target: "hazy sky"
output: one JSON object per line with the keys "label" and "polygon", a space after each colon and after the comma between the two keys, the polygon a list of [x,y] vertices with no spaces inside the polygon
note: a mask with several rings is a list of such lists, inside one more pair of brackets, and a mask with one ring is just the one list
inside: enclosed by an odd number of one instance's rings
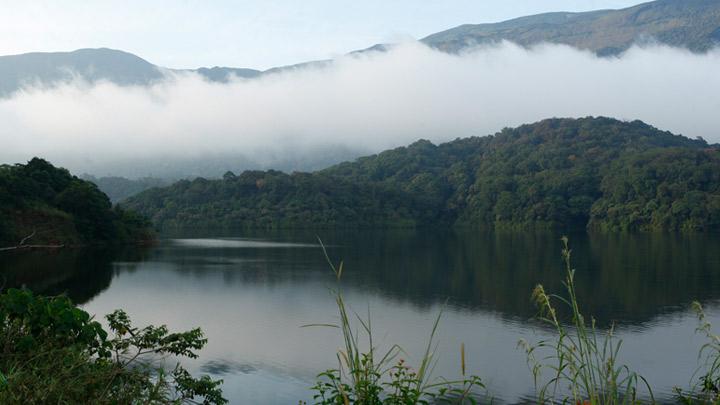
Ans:
{"label": "hazy sky", "polygon": [[516,17],[550,11],[581,11],[605,8],[620,8],[639,3],[639,0],[278,0],[122,0],[106,1],[84,0],[0,0],[0,55],[39,51],[71,50],[89,47],[107,47],[129,51],[160,65],[176,68],[220,65],[262,68],[327,58],[382,42],[393,42],[420,37],[465,23],[495,22]]}

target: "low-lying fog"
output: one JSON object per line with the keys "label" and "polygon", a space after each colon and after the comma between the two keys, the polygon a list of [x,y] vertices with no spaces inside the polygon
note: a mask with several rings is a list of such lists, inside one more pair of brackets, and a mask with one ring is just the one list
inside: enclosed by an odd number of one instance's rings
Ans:
{"label": "low-lying fog", "polygon": [[23,162],[36,155],[77,172],[133,176],[154,175],[220,175],[226,170],[275,166],[284,170],[317,168],[345,159],[410,143],[422,137],[437,143],[460,137],[491,134],[501,129],[550,117],[610,116],[628,120],[639,119],[660,128],[691,137],[701,136],[710,142],[720,142],[720,50],[700,55],[662,46],[636,47],[617,58],[600,58],[591,53],[557,45],[543,45],[528,50],[509,43],[478,48],[460,55],[445,54],[417,43],[405,43],[386,53],[372,52],[340,57],[332,65],[291,71],[226,84],[210,83],[191,73],[150,87],[121,87],[108,83],[89,85],[79,80],[53,89],[28,88],[0,102],[0,162]]}

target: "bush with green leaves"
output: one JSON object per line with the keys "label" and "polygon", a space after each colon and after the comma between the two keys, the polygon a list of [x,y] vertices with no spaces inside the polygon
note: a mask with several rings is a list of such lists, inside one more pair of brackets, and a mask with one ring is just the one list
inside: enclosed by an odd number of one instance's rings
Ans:
{"label": "bush with green leaves", "polygon": [[165,326],[134,327],[125,312],[118,310],[107,316],[109,332],[86,312],[76,307],[65,297],[43,297],[26,290],[10,289],[0,295],[0,403],[113,404],[147,403],[152,404],[179,404],[188,403],[223,404],[227,402],[222,396],[221,381],[215,381],[206,376],[194,378],[178,363],[169,372],[161,366],[172,356],[196,358],[197,353],[207,342],[200,329],[171,334]]}

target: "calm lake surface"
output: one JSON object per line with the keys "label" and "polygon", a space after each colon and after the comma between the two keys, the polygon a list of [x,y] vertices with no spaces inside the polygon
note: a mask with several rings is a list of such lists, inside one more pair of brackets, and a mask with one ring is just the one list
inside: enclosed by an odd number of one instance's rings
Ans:
{"label": "calm lake surface", "polygon": [[[208,373],[225,380],[224,393],[235,404],[297,404],[299,399],[310,401],[316,374],[337,365],[335,354],[342,343],[337,329],[301,326],[338,321],[331,289],[338,287],[312,232],[240,233],[228,234],[180,235],[165,237],[157,247],[122,250],[72,250],[50,253],[8,254],[0,257],[0,274],[8,286],[24,285],[46,294],[65,292],[88,311],[99,317],[121,307],[127,311],[137,325],[166,323],[171,329],[203,328],[210,340],[199,359],[185,362],[193,373]],[[378,345],[400,344],[408,354],[404,358],[412,365],[422,355],[435,317],[444,308],[438,339],[439,362],[435,374],[455,379],[460,373],[460,344],[465,343],[469,371],[482,377],[497,403],[518,403],[534,394],[533,381],[522,350],[516,347],[520,338],[537,343],[551,333],[532,318],[537,314],[530,300],[531,289],[541,282],[549,292],[560,292],[563,274],[558,233],[496,233],[422,230],[396,231],[318,232],[334,261],[344,260],[344,274],[340,286],[348,304],[365,318],[369,310]],[[615,324],[623,343],[620,358],[648,379],[658,397],[671,399],[673,386],[687,387],[698,365],[697,353],[704,340],[695,334],[696,319],[688,304],[700,299],[720,333],[720,239],[717,235],[586,235],[570,235],[582,311],[594,315],[601,325]]]}

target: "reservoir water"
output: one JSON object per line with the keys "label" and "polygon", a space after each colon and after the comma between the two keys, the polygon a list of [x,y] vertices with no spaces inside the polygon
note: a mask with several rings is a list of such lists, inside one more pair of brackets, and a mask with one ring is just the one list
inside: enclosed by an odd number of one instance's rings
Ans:
{"label": "reservoir water", "polygon": [[[550,292],[561,292],[563,275],[560,234],[549,232],[416,231],[288,232],[249,233],[245,232],[165,235],[156,246],[146,248],[66,250],[55,252],[30,252],[0,255],[0,275],[6,287],[25,286],[44,294],[64,293],[99,318],[117,308],[125,309],[137,325],[166,324],[173,330],[201,327],[210,340],[198,359],[184,362],[192,372],[224,379],[224,396],[237,404],[297,404],[300,399],[313,403],[310,389],[318,373],[337,366],[336,354],[342,343],[338,329],[303,325],[337,323],[338,317],[332,291],[341,290],[349,306],[363,318],[370,316],[377,346],[386,347],[398,343],[404,350],[403,358],[412,366],[423,353],[436,315],[443,311],[437,337],[439,358],[434,375],[456,378],[460,373],[460,345],[465,344],[468,371],[481,377],[496,403],[522,403],[534,394],[533,378],[523,351],[516,346],[521,339],[537,343],[553,333],[535,319],[537,311],[530,298],[533,287],[540,283]],[[699,299],[720,332],[720,235],[590,235],[582,233],[569,236],[582,311],[593,315],[602,329],[612,325],[623,342],[619,359],[648,379],[657,398],[671,402],[673,386],[687,387],[698,366],[697,352],[705,340],[694,331],[698,323],[689,303]],[[344,273],[338,285],[317,242],[320,235],[332,260],[344,263]]]}

